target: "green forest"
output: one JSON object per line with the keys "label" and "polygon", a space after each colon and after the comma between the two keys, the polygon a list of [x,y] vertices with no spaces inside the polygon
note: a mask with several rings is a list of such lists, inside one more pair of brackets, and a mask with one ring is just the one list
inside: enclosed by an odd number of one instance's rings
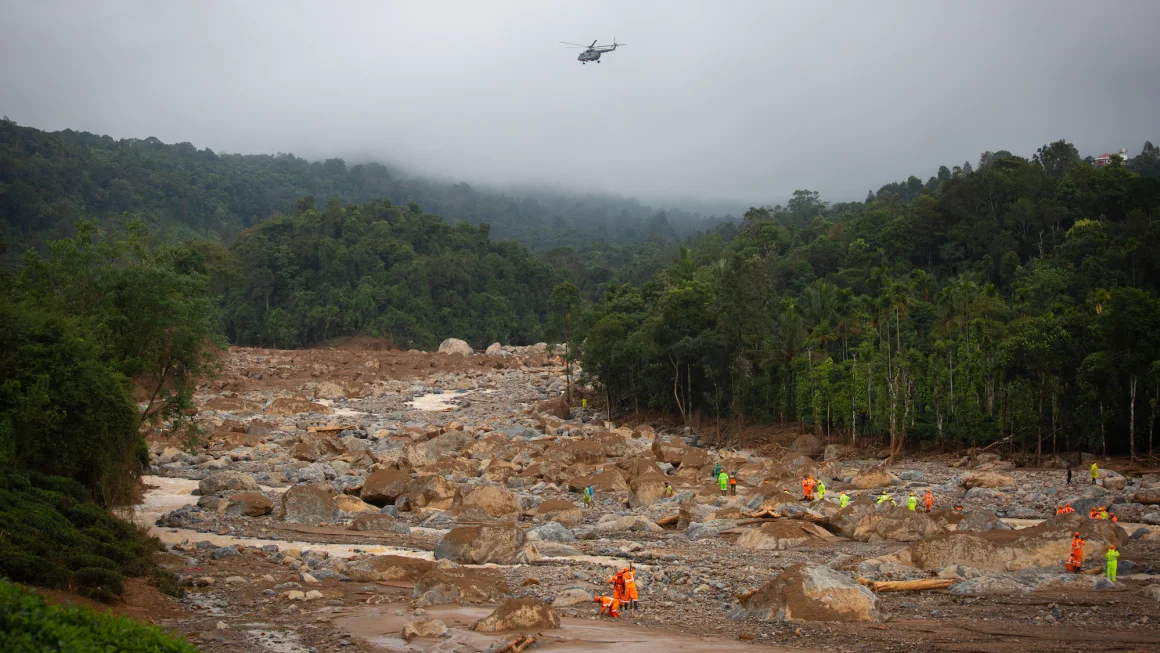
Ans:
{"label": "green forest", "polygon": [[29,246],[44,247],[49,240],[73,236],[78,218],[94,219],[105,228],[124,224],[126,212],[143,220],[155,233],[173,240],[200,239],[229,243],[241,231],[277,214],[291,212],[299,199],[308,196],[354,204],[386,199],[401,207],[414,203],[452,223],[488,224],[493,240],[516,240],[539,252],[561,247],[583,250],[599,274],[625,256],[622,248],[639,249],[651,238],[655,242],[685,236],[731,218],[706,217],[678,209],[656,210],[630,198],[560,193],[544,190],[515,193],[478,190],[465,183],[442,183],[406,176],[377,162],[350,165],[338,158],[312,162],[291,154],[249,155],[219,153],[187,143],[165,144],[156,138],[121,139],[70,130],[47,132],[17,124],[6,118],[0,121],[0,234],[9,244],[8,267],[19,263],[18,255]]}
{"label": "green forest", "polygon": [[[519,231],[518,242],[481,217],[490,213],[450,202],[449,186],[426,211],[384,167],[309,162],[289,156],[236,156],[147,141],[121,141],[73,132],[50,134],[4,122],[0,198],[10,258],[23,257],[4,277],[3,294],[11,378],[0,397],[9,408],[0,427],[0,453],[33,461],[44,453],[18,447],[13,432],[54,420],[45,397],[71,392],[68,379],[44,379],[29,371],[46,338],[66,348],[94,386],[113,397],[169,359],[184,381],[212,369],[212,352],[227,343],[288,348],[314,346],[345,335],[370,334],[407,347],[433,348],[443,337],[462,337],[479,349],[494,341],[523,345],[543,339],[563,342],[617,417],[645,410],[665,411],[685,419],[712,414],[729,433],[746,424],[793,423],[854,443],[881,439],[894,454],[906,447],[954,447],[1005,441],[1039,455],[1078,448],[1136,455],[1151,451],[1160,396],[1160,262],[1160,152],[1148,142],[1138,156],[1099,167],[1064,140],[1045,145],[1028,160],[1005,151],[871,191],[863,202],[828,203],[815,192],[799,189],[785,205],[751,208],[738,223],[728,219],[682,236],[663,213],[621,226],[621,239],[593,240],[570,219],[546,220],[519,212],[498,220]],[[131,465],[132,441],[98,449],[108,460],[84,463],[53,459],[34,469],[70,476],[99,491],[104,468]],[[184,386],[155,378],[157,415],[180,415]],[[111,400],[87,419],[118,425],[141,419]],[[157,351],[135,352],[144,334],[154,339]]]}
{"label": "green forest", "polygon": [[829,205],[809,191],[798,191],[787,206],[749,210],[735,238],[703,237],[642,286],[612,285],[593,303],[566,283],[553,292],[552,334],[576,344],[572,353],[602,390],[615,413],[662,408],[687,417],[699,409],[724,419],[725,424],[794,422],[853,443],[880,437],[894,456],[905,447],[956,447],[1004,440],[1035,454],[1078,449],[1134,456],[1151,451],[1160,396],[1160,258],[1160,184],[1157,151],[1149,142],[1139,157],[1098,168],[1082,160],[1073,145],[1060,141],[1042,147],[1029,161],[1006,152],[984,153],[978,164],[943,168],[925,183],[914,177],[871,193],[865,202]]}

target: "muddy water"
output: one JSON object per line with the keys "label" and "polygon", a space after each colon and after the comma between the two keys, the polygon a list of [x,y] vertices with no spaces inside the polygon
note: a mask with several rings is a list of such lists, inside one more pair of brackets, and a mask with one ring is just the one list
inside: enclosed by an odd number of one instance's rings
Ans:
{"label": "muddy water", "polygon": [[416,410],[431,412],[441,412],[455,409],[457,406],[450,401],[458,395],[445,393],[441,394],[428,393],[416,397],[411,401],[406,404]]}
{"label": "muddy water", "polygon": [[[147,476],[142,479],[147,486],[158,486],[146,493],[143,504],[137,505],[132,517],[137,524],[150,527],[150,533],[168,545],[185,542],[208,541],[223,547],[232,544],[260,547],[273,544],[283,549],[294,548],[326,551],[333,557],[353,557],[361,552],[377,555],[397,555],[430,560],[434,558],[431,552],[415,551],[387,546],[363,544],[323,544],[301,541],[242,537],[199,532],[194,530],[157,527],[154,522],[164,513],[196,502],[199,498],[190,493],[199,486],[197,480],[152,476]],[[280,492],[285,489],[264,487],[266,491]]]}
{"label": "muddy water", "polygon": [[[490,613],[492,609],[448,605],[429,608],[421,618],[409,612],[397,616],[397,609],[389,607],[366,609],[334,618],[334,624],[352,635],[392,650],[434,652],[484,651],[495,642],[505,643],[515,638],[515,633],[479,633],[469,630],[472,624]],[[536,650],[560,653],[589,653],[595,651],[615,651],[619,653],[654,653],[658,651],[690,653],[752,653],[758,650],[774,653],[809,650],[764,646],[759,647],[739,641],[680,635],[657,629],[635,626],[623,620],[563,618],[561,629],[542,632]],[[443,621],[451,631],[451,636],[443,639],[420,638],[408,643],[400,637],[403,626],[414,619],[437,619]],[[593,613],[599,612],[597,606],[593,605]]]}

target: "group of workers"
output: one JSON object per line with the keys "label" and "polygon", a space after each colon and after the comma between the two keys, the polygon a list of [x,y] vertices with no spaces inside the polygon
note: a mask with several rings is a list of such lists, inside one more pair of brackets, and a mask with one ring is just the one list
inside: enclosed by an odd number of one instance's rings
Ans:
{"label": "group of workers", "polygon": [[603,595],[594,597],[594,602],[601,604],[600,615],[619,619],[621,605],[635,612],[639,605],[639,592],[636,584],[634,568],[630,563],[629,567],[618,570],[608,581],[613,590],[612,595]]}
{"label": "group of workers", "polygon": [[[1084,553],[1083,548],[1085,542],[1082,538],[1079,531],[1074,531],[1069,557],[1064,567],[1068,572],[1079,573],[1082,569]],[[1109,582],[1117,582],[1118,561],[1120,554],[1115,545],[1109,544],[1105,556],[1105,573]]]}
{"label": "group of workers", "polygon": [[737,490],[737,481],[736,472],[729,474],[722,469],[720,463],[717,463],[714,468],[714,477],[717,479],[722,496],[730,495],[731,496],[736,496]]}
{"label": "group of workers", "polygon": [[[921,500],[916,495],[914,491],[909,492],[906,503],[906,507],[911,511],[916,511],[920,501],[924,507],[926,512],[932,512],[934,504],[934,499],[932,490],[928,488]],[[877,499],[877,504],[882,504],[888,502],[893,505],[897,505],[895,499],[884,488]]]}

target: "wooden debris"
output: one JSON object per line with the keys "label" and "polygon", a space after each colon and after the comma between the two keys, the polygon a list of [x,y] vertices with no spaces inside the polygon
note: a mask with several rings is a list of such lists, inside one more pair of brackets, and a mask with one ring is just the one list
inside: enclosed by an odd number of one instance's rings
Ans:
{"label": "wooden debris", "polygon": [[656,524],[662,527],[668,526],[672,526],[678,524],[679,520],[679,515],[671,515],[662,518],[657,521]]}
{"label": "wooden debris", "polygon": [[495,653],[520,653],[537,640],[532,636],[521,636],[510,642],[502,648],[498,649]]}
{"label": "wooden debris", "polygon": [[354,426],[345,425],[347,426],[330,426],[308,427],[308,432],[331,433],[335,433],[350,429],[357,428]]}
{"label": "wooden debris", "polygon": [[944,589],[960,581],[956,579],[935,578],[906,581],[874,581],[859,577],[857,582],[877,592],[908,591],[916,591]]}

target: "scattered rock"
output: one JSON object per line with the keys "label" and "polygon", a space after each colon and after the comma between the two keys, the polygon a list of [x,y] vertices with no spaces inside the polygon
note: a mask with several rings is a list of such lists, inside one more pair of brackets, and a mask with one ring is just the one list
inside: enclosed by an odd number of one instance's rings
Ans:
{"label": "scattered rock", "polygon": [[464,356],[470,356],[475,352],[465,341],[455,338],[448,338],[441,342],[438,349],[438,353],[457,354]]}
{"label": "scattered rock", "polygon": [[230,515],[239,515],[249,517],[257,517],[272,513],[274,506],[273,501],[261,493],[245,491],[233,494],[226,499],[225,514]]}
{"label": "scattered rock", "polygon": [[402,636],[408,643],[417,637],[447,637],[450,633],[445,623],[440,620],[433,619],[425,620],[411,621],[404,625],[402,632]]}
{"label": "scattered rock", "polygon": [[499,606],[491,614],[472,625],[473,630],[481,632],[497,632],[515,630],[532,630],[536,631],[559,628],[561,622],[559,616],[551,606],[541,600],[533,598],[526,598],[507,601]]}
{"label": "scattered rock", "polygon": [[229,491],[249,491],[256,492],[260,490],[258,483],[250,475],[234,471],[220,471],[212,474],[201,480],[198,486],[199,492],[203,497]]}
{"label": "scattered rock", "polygon": [[969,489],[976,488],[1001,488],[1014,486],[1014,480],[1010,475],[992,471],[976,471],[965,474],[959,479],[962,486]]}
{"label": "scattered rock", "polygon": [[328,485],[296,485],[286,490],[282,495],[282,505],[278,515],[283,521],[315,526],[332,521],[337,507],[335,500],[337,492],[334,488]]}
{"label": "scattered rock", "polygon": [[879,622],[882,618],[877,607],[877,598],[874,593],[843,574],[824,566],[798,564],[787,568],[761,588],[744,599],[735,616],[756,618],[764,620],[798,621]]}
{"label": "scattered rock", "polygon": [[460,527],[453,529],[440,539],[433,550],[436,560],[450,560],[462,564],[483,564],[487,563],[508,564],[513,563],[524,547],[526,539],[523,530],[515,526],[490,525]]}

